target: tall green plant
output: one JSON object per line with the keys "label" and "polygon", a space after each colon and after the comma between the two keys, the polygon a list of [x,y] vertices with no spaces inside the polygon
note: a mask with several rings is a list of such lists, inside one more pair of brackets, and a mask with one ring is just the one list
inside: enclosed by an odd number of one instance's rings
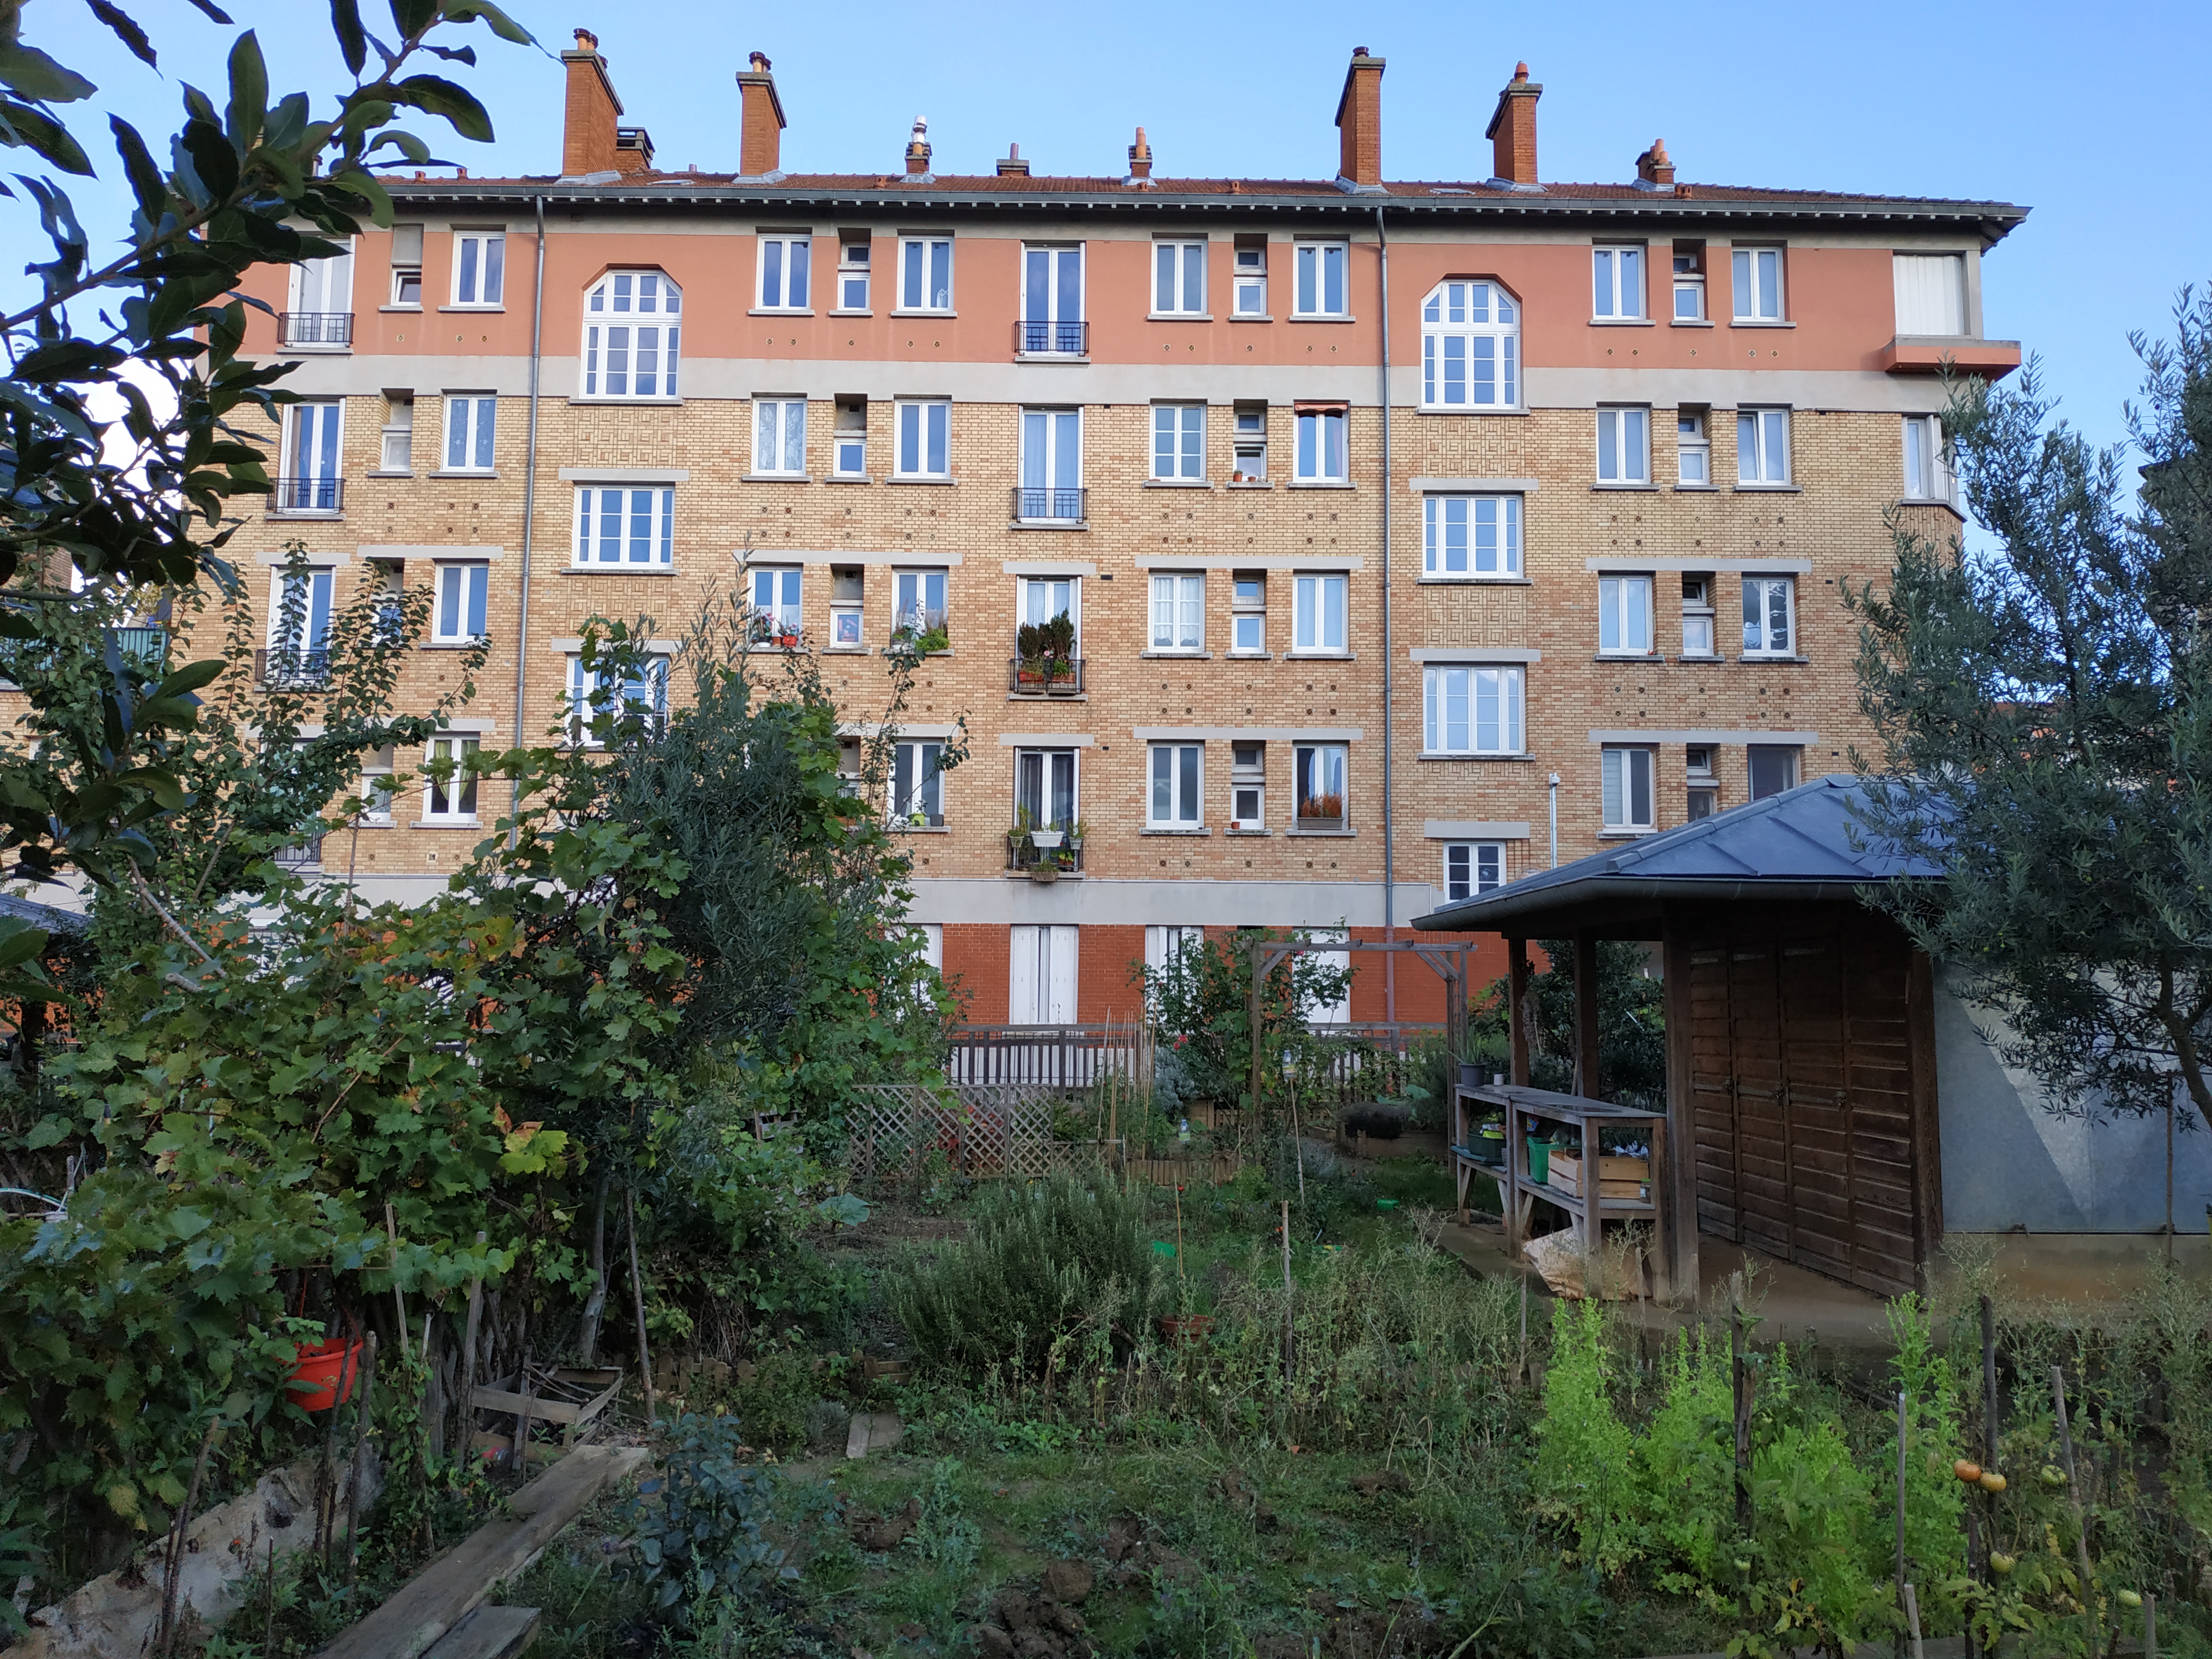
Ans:
{"label": "tall green plant", "polygon": [[1534,1485],[1542,1512],[1562,1518],[1572,1531],[1581,1559],[1608,1576],[1621,1571],[1641,1553],[1633,1464],[1635,1442],[1615,1409],[1610,1388],[1613,1363],[1606,1340],[1606,1310],[1596,1300],[1559,1301],[1553,1305],[1551,1359],[1546,1375]]}
{"label": "tall green plant", "polygon": [[[1229,1103],[1249,1098],[1253,1073],[1255,975],[1257,953],[1267,945],[1306,941],[1311,935],[1301,931],[1242,929],[1190,944],[1161,966],[1143,966],[1148,1006],[1183,1076],[1186,1098]],[[1292,954],[1272,967],[1257,989],[1258,1024],[1263,1087],[1276,1100],[1293,1076],[1297,1051],[1310,1045],[1306,1023],[1316,1010],[1341,1001],[1349,991],[1351,971],[1312,951]]]}

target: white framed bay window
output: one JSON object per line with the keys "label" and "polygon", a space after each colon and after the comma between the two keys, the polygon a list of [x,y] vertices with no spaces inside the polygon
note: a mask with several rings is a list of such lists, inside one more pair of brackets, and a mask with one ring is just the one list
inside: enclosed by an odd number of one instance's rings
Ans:
{"label": "white framed bay window", "polygon": [[1430,665],[1424,669],[1424,754],[1432,756],[1516,756],[1523,751],[1524,669],[1518,665]]}

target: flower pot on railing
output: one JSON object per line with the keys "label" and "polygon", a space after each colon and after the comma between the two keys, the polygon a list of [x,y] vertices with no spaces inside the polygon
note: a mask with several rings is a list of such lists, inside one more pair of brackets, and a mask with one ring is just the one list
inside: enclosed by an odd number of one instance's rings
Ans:
{"label": "flower pot on railing", "polygon": [[357,1339],[336,1338],[318,1343],[300,1345],[284,1387],[288,1397],[304,1412],[315,1413],[329,1410],[349,1401],[359,1370],[362,1342]]}
{"label": "flower pot on railing", "polygon": [[1064,831],[1034,830],[1030,832],[1030,838],[1032,847],[1040,852],[1049,852],[1059,848],[1062,844]]}

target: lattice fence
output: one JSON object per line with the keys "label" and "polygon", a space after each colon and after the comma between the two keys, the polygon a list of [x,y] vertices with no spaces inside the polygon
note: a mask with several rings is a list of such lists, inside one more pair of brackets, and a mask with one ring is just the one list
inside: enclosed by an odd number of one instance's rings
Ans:
{"label": "lattice fence", "polygon": [[850,1178],[856,1186],[910,1170],[933,1151],[943,1151],[954,1170],[970,1176],[1041,1176],[1066,1168],[1073,1146],[1054,1138],[1054,1115],[1060,1091],[1036,1085],[953,1084],[933,1088],[917,1085],[874,1085],[859,1089],[849,1146]]}

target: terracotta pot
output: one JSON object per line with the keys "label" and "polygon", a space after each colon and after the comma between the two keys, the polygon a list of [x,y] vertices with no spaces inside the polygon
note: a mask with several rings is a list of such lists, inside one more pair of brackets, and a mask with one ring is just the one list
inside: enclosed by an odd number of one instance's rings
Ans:
{"label": "terracotta pot", "polygon": [[1190,1315],[1160,1316],[1156,1320],[1156,1326],[1163,1340],[1171,1346],[1194,1346],[1202,1343],[1214,1322],[1212,1316]]}

